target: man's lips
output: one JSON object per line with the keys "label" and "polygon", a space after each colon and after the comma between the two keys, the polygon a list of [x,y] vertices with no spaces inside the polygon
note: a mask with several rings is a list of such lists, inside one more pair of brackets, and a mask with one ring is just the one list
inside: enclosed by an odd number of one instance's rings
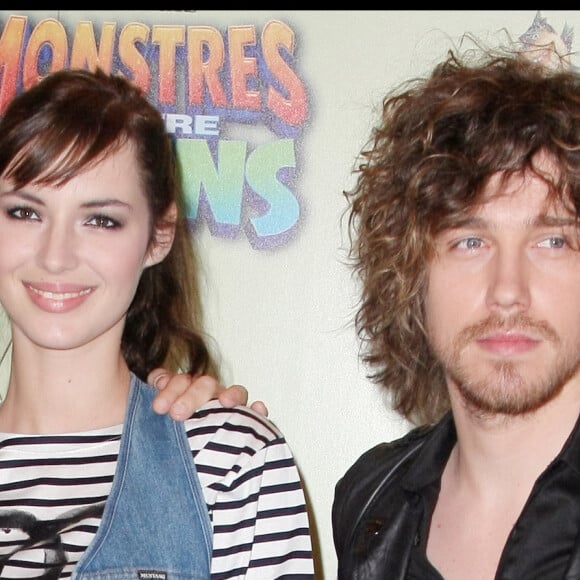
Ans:
{"label": "man's lips", "polygon": [[527,333],[515,332],[498,332],[481,337],[476,339],[476,343],[484,349],[495,354],[503,356],[526,353],[532,351],[541,343],[541,339]]}

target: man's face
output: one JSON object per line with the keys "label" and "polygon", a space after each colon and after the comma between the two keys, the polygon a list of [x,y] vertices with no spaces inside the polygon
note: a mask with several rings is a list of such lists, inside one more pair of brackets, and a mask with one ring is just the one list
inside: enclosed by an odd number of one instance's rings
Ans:
{"label": "man's face", "polygon": [[474,411],[486,414],[519,414],[535,410],[556,396],[568,381],[579,374],[580,362],[580,253],[578,249],[578,231],[572,214],[563,207],[549,207],[546,203],[547,185],[529,173],[525,178],[515,176],[502,186],[498,176],[493,176],[484,193],[485,203],[470,215],[460,227],[443,232],[436,240],[436,256],[429,266],[426,299],[426,324],[432,347],[444,366],[452,398],[455,393]]}

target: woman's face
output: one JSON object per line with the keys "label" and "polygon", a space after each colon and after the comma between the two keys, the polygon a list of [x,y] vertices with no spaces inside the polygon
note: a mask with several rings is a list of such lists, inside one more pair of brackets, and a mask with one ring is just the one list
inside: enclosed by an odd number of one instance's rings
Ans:
{"label": "woman's face", "polygon": [[81,348],[96,341],[115,340],[120,344],[126,312],[134,296],[142,271],[165,257],[167,252],[150,243],[150,210],[142,188],[133,148],[128,144],[111,154],[97,165],[80,174],[61,187],[51,187],[33,184],[15,191],[9,181],[0,178],[0,300],[11,319],[15,348],[21,340],[28,341],[39,348],[63,350]]}

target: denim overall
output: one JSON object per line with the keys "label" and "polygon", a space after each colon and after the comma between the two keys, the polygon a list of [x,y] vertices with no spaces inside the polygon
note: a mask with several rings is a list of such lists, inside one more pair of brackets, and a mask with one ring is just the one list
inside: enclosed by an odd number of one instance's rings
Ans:
{"label": "denim overall", "polygon": [[101,523],[93,540],[76,566],[71,578],[86,580],[164,580],[181,579],[207,580],[210,576],[212,545],[212,530],[207,508],[183,424],[151,410],[156,390],[133,375],[116,471]]}

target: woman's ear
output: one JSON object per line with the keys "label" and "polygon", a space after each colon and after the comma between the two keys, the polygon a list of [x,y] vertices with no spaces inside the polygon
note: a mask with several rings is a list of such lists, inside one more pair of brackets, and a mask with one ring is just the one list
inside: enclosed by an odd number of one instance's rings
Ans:
{"label": "woman's ear", "polygon": [[154,234],[148,252],[145,263],[145,268],[154,265],[162,261],[168,254],[172,246],[175,234],[178,211],[175,203],[172,203],[168,209],[164,217],[155,228]]}

